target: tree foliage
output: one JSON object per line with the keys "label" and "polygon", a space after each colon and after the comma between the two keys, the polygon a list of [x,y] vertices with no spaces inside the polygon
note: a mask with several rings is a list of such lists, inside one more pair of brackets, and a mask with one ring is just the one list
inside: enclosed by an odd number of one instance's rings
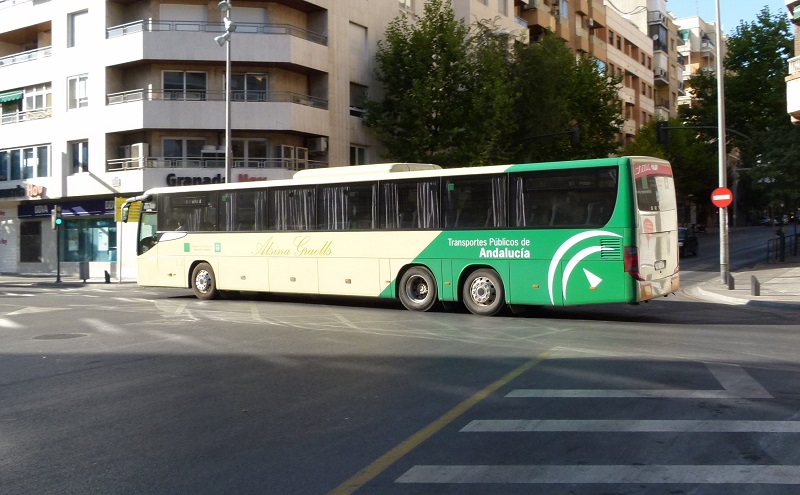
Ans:
{"label": "tree foliage", "polygon": [[[513,161],[535,161],[606,156],[617,149],[615,138],[622,122],[618,100],[618,83],[599,71],[594,60],[577,60],[556,36],[546,36],[541,43],[529,44],[517,42],[497,29],[491,21],[482,21],[470,28],[456,18],[449,1],[431,0],[425,3],[423,16],[414,22],[403,15],[391,23],[378,47],[376,73],[384,91],[383,98],[367,101],[367,122],[374,130],[390,158],[406,161],[425,161],[447,166],[480,165]],[[572,143],[570,132],[575,125],[580,125],[581,140],[577,146]]]}
{"label": "tree foliage", "polygon": [[[744,184],[740,190],[754,190],[749,206],[754,209],[760,206],[796,206],[800,193],[800,169],[796,168],[800,160],[800,129],[792,126],[786,111],[786,85],[784,80],[788,60],[792,55],[793,37],[786,15],[772,14],[766,6],[753,22],[742,22],[728,39],[728,50],[724,62],[724,91],[726,127],[731,131],[726,135],[728,150],[736,148],[743,158],[742,168],[749,169],[738,176],[744,181],[750,180],[753,184]],[[701,99],[701,104],[682,108],[681,115],[689,126],[717,126],[717,91],[715,74],[707,72],[701,72],[691,77],[689,83],[695,97]],[[709,141],[716,139],[717,131],[700,131],[700,136]],[[737,178],[729,175],[729,183]]]}

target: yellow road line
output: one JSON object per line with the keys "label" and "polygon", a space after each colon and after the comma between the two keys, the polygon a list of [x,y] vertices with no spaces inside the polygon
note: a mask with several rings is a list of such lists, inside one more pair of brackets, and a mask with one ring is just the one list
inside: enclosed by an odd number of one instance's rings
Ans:
{"label": "yellow road line", "polygon": [[478,403],[550,356],[550,350],[540,354],[532,360],[520,366],[503,377],[479,391],[410,437],[399,444],[330,492],[329,495],[350,495],[359,489],[405,455],[438,432]]}

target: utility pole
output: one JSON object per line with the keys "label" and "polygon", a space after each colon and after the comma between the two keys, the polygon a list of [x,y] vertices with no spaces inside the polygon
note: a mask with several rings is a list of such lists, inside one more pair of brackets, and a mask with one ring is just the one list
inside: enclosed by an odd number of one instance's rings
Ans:
{"label": "utility pole", "polygon": [[[720,6],[720,0],[716,0],[716,29],[717,33],[716,40],[716,66],[718,110],[718,156],[719,188],[727,188],[727,171],[726,160],[727,156],[724,99],[724,79],[722,53],[723,36],[721,23]],[[727,286],[729,277],[729,246],[727,208],[719,208],[720,265],[721,282]]]}

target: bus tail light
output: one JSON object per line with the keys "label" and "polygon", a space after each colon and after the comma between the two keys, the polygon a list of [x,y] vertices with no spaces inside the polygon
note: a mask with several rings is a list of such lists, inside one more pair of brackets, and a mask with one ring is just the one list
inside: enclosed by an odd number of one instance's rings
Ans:
{"label": "bus tail light", "polygon": [[635,246],[626,246],[624,249],[624,266],[625,272],[629,273],[635,280],[641,281],[645,280],[641,276],[639,270],[638,248]]}

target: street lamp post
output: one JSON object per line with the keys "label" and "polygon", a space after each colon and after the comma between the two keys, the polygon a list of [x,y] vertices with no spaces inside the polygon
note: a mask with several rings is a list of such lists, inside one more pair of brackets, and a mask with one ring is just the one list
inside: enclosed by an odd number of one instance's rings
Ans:
{"label": "street lamp post", "polygon": [[215,37],[215,41],[221,46],[226,46],[225,92],[225,104],[226,108],[225,115],[225,181],[227,184],[230,180],[231,156],[232,152],[231,139],[231,34],[236,30],[236,26],[231,20],[231,10],[232,6],[230,0],[221,0],[218,5],[218,9],[225,14],[224,22],[225,28],[225,33],[219,36]]}

